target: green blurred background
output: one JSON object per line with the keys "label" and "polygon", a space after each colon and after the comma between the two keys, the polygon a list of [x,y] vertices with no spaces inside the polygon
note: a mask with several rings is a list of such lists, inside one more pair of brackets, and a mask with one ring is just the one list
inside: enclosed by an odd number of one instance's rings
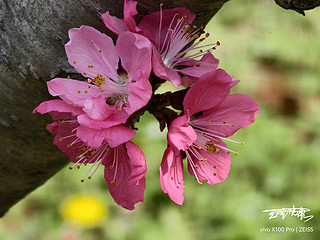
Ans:
{"label": "green blurred background", "polygon": [[[320,37],[319,10],[308,11],[305,18],[294,12],[281,9],[270,0],[241,0],[228,2],[206,28],[212,41],[220,41],[221,45],[213,54],[220,59],[220,67],[242,81],[233,89],[233,93],[246,93],[259,102],[260,110],[253,125],[244,130],[240,130],[232,139],[245,142],[244,146],[229,144],[230,148],[239,152],[239,156],[233,156],[230,174],[226,181],[213,186],[197,184],[193,177],[185,171],[185,200],[183,206],[176,205],[161,191],[159,181],[159,165],[166,146],[166,132],[160,132],[156,121],[149,115],[145,114],[138,125],[139,131],[133,141],[141,147],[147,158],[148,171],[146,176],[147,184],[144,204],[139,203],[133,212],[124,210],[115,204],[109,194],[103,178],[103,168],[89,181],[79,182],[88,169],[70,170],[66,167],[44,185],[15,206],[10,211],[4,218],[0,219],[0,240],[89,240],[93,239],[132,240],[184,240],[199,239],[203,240],[300,239],[320,239],[320,160],[319,156],[320,138]],[[107,210],[103,221],[90,228],[65,219],[61,211],[64,201],[79,193],[99,199]],[[305,223],[296,217],[287,216],[283,221],[280,217],[269,220],[267,215],[263,210],[279,208],[290,208],[294,206],[305,207],[311,210],[307,215],[314,215],[313,219]],[[259,230],[263,228],[280,227],[313,227],[313,233],[264,233]],[[160,88],[164,91],[168,90],[167,86]],[[77,211],[82,212],[82,206]]]}

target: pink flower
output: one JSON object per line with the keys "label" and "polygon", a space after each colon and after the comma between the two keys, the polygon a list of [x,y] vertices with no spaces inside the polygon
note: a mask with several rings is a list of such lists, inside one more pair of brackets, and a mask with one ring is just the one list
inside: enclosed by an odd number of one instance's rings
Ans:
{"label": "pink flower", "polygon": [[[131,114],[145,106],[151,97],[152,93],[152,88],[148,78],[151,70],[151,44],[148,39],[140,35],[129,32],[122,32],[118,37],[116,46],[114,46],[112,39],[106,35],[91,27],[87,26],[82,26],[81,28],[69,30],[70,41],[65,46],[69,62],[75,69],[85,77],[88,78],[88,82],[80,81],[69,79],[56,78],[48,82],[48,90],[52,96],[59,96],[62,100],[71,105],[81,108],[84,112],[77,117],[80,124],[91,128],[99,129],[111,127],[125,122]],[[119,69],[119,59],[122,63]]]}
{"label": "pink flower", "polygon": [[[182,84],[179,74],[186,75],[194,78],[198,78],[207,73],[212,71],[217,68],[219,61],[212,56],[211,51],[220,43],[205,45],[210,48],[206,51],[202,51],[198,44],[210,35],[208,34],[197,43],[187,47],[192,41],[199,37],[200,33],[202,32],[202,28],[190,27],[195,17],[191,11],[182,7],[171,9],[162,10],[162,4],[160,11],[145,15],[137,27],[134,17],[137,14],[136,7],[137,2],[125,0],[124,5],[124,19],[119,19],[110,15],[109,12],[103,13],[102,18],[106,26],[115,33],[119,34],[124,31],[130,31],[142,34],[148,38],[153,44],[153,55],[152,59],[153,71],[157,77],[170,81],[176,87]],[[191,50],[201,50],[189,56],[184,55]],[[201,57],[201,60],[196,60]]]}
{"label": "pink flower", "polygon": [[70,105],[62,100],[56,99],[41,103],[37,108],[33,110],[33,113],[39,113],[43,114],[48,113],[52,116],[53,120],[60,120],[77,125],[72,134],[77,137],[77,141],[82,141],[91,147],[99,147],[103,144],[109,145],[112,147],[116,147],[121,144],[128,141],[135,135],[135,131],[125,126],[120,124],[112,126],[107,128],[99,129],[89,127],[85,125],[79,125],[77,118],[78,117],[85,113],[82,108]]}
{"label": "pink flower", "polygon": [[236,142],[226,138],[232,135],[241,128],[245,128],[254,122],[254,116],[258,110],[258,105],[249,96],[238,94],[230,95],[230,89],[233,85],[232,78],[222,70],[218,69],[201,77],[190,89],[183,100],[184,114],[173,121],[170,125],[167,137],[169,145],[164,155],[160,169],[161,186],[164,192],[168,194],[170,198],[178,204],[182,204],[183,200],[183,179],[182,158],[181,151],[184,151],[187,158],[188,165],[188,169],[191,175],[195,176],[197,182],[202,183],[205,179],[211,185],[223,181],[227,178],[229,172],[231,161],[230,153],[239,154],[228,148],[223,141]]}
{"label": "pink flower", "polygon": [[[121,128],[126,128],[123,126],[116,126],[95,132],[93,133],[95,134],[107,136],[110,129],[114,133],[120,141],[117,144],[111,143],[106,140],[98,147],[91,147],[77,136],[76,132],[80,128],[79,124],[72,122],[62,122],[58,121],[48,125],[47,128],[51,133],[57,133],[54,139],[54,144],[58,146],[60,150],[66,154],[74,164],[70,169],[84,165],[90,164],[90,169],[81,181],[83,182],[86,178],[91,179],[101,164],[105,166],[104,175],[109,191],[117,204],[129,210],[133,210],[136,203],[143,202],[144,196],[145,184],[146,162],[144,154],[137,145],[129,141],[130,137],[122,135]],[[115,139],[112,135],[111,138]],[[119,128],[116,130],[113,128]]]}

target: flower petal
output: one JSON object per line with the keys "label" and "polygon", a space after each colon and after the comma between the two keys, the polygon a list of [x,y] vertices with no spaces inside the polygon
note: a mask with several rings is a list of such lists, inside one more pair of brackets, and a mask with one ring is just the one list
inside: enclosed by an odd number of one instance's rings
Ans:
{"label": "flower petal", "polygon": [[189,124],[190,124],[189,118],[186,114],[177,118],[170,124],[168,132],[167,137],[168,142],[172,149],[175,153],[176,154],[181,150],[185,151],[188,148],[196,141],[197,137],[197,135],[193,129]]}
{"label": "flower petal", "polygon": [[85,100],[93,96],[96,96],[104,94],[99,90],[97,86],[93,85],[92,85],[87,82],[76,80],[70,79],[56,78],[46,83],[47,84],[49,93],[53,96],[58,96],[67,103],[78,107],[83,107],[84,105]]}
{"label": "flower petal", "polygon": [[240,94],[236,94],[234,95],[230,95],[220,104],[214,108],[204,112],[202,116],[194,121],[210,121],[220,123],[226,123],[222,124],[212,125],[208,124],[207,128],[211,129],[217,132],[220,132],[229,137],[241,128],[245,128],[251,124],[255,121],[255,117],[254,117],[257,113],[259,108],[257,103],[253,99],[248,96]]}
{"label": "flower petal", "polygon": [[112,16],[108,13],[110,12],[108,10],[107,12],[101,15],[101,17],[104,23],[108,29],[109,29],[117,35],[118,35],[122,32],[126,31],[130,31],[129,30],[123,19],[120,19],[114,16]]}
{"label": "flower petal", "polygon": [[86,77],[92,78],[92,79],[98,75],[102,75],[104,77],[113,79],[117,79],[117,73],[119,58],[117,51],[113,43],[112,39],[108,36],[100,32],[94,28],[89,26],[82,26],[79,28],[74,28],[69,30],[69,36],[70,40],[65,46],[66,51],[68,58],[69,63],[80,73]]}
{"label": "flower petal", "polygon": [[[164,11],[159,11],[148,14],[143,17],[138,26],[143,32],[144,36],[145,36],[158,47],[159,45],[162,46],[168,32],[168,28],[174,28],[176,25],[179,19],[183,18],[183,22],[180,26],[184,26],[184,24],[191,24],[195,18],[196,15],[192,13],[189,9],[182,7],[177,8],[169,9],[162,10]],[[162,20],[160,25],[160,19]],[[159,36],[159,31],[160,33],[160,39]],[[161,25],[161,30],[160,28]]]}
{"label": "flower petal", "polygon": [[130,93],[128,97],[128,104],[125,108],[126,113],[129,115],[142,108],[147,104],[150,99],[152,95],[152,87],[150,83],[148,78],[144,77],[141,77],[139,81],[133,83],[128,85],[128,87],[130,91]]}
{"label": "flower petal", "polygon": [[90,128],[97,129],[103,129],[118,125],[119,124],[125,123],[129,116],[127,112],[123,110],[119,111],[116,107],[117,106],[108,106],[108,114],[109,114],[107,118],[103,120],[96,120],[91,118],[86,114],[79,115],[77,118],[78,122],[82,125]]}
{"label": "flower petal", "polygon": [[69,119],[74,118],[78,115],[83,114],[83,112],[81,108],[72,106],[61,100],[57,99],[53,100],[51,100],[43,102],[36,108],[33,111],[33,113],[38,113],[43,114],[48,113],[52,116],[53,120],[65,119]]}
{"label": "flower petal", "polygon": [[83,141],[79,140],[74,131],[79,125],[80,124],[74,123],[67,123],[55,122],[47,126],[47,128],[51,133],[55,132],[57,133],[54,139],[54,144],[74,163],[78,161],[77,157],[81,154],[78,147],[82,146],[84,143]]}
{"label": "flower petal", "polygon": [[185,186],[184,187],[183,170],[182,156],[180,151],[176,156],[170,147],[168,147],[165,152],[160,166],[160,182],[161,188],[163,192],[168,194],[171,200],[180,205],[182,205],[184,199],[183,194]]}
{"label": "flower petal", "polygon": [[104,96],[100,95],[100,96],[90,98],[85,101],[83,111],[88,114],[88,116],[94,120],[103,120],[107,119],[110,115],[114,113],[114,110],[110,106],[106,104],[106,100],[105,100]]}
{"label": "flower petal", "polygon": [[196,113],[204,111],[214,107],[220,104],[227,97],[230,92],[231,84],[231,78],[223,69],[219,69],[204,75],[189,89],[184,99],[183,104],[185,111],[188,109],[191,116]]}
{"label": "flower petal", "polygon": [[124,208],[132,211],[135,207],[134,205],[139,202],[143,202],[144,198],[145,182],[144,176],[140,175],[141,179],[134,184],[129,183],[130,176],[132,176],[133,168],[132,162],[136,164],[135,160],[131,159],[133,152],[128,155],[128,150],[123,143],[116,148],[111,148],[103,159],[102,164],[105,166],[104,175],[109,191],[116,203]]}
{"label": "flower petal", "polygon": [[167,68],[163,62],[160,54],[153,45],[152,65],[154,74],[158,77],[165,80],[169,81],[176,87],[180,86],[181,84],[181,79],[177,71],[173,69]]}
{"label": "flower petal", "polygon": [[137,10],[136,9],[137,2],[135,1],[125,0],[124,5],[124,21],[126,25],[129,29],[129,31],[134,32],[141,32],[140,28],[138,28],[135,21],[134,16],[138,14]]}
{"label": "flower petal", "polygon": [[205,74],[213,71],[218,68],[219,60],[215,58],[214,57],[210,52],[206,54],[198,61],[194,60],[190,60],[183,62],[178,66],[184,66],[186,67],[179,70],[178,71],[180,74],[191,76],[189,77],[199,78]]}
{"label": "flower petal", "polygon": [[129,80],[134,81],[139,81],[141,71],[145,77],[149,78],[151,70],[151,45],[150,41],[146,38],[140,35],[129,32],[123,32],[118,36],[116,47],[121,60],[121,64],[123,68],[129,72]]}
{"label": "flower petal", "polygon": [[128,141],[135,135],[135,131],[129,128],[122,125],[119,125],[104,129],[95,129],[80,125],[77,130],[76,136],[78,137],[89,146],[97,148],[104,144],[108,145],[113,148],[119,146],[119,145]]}
{"label": "flower petal", "polygon": [[[200,182],[207,180],[207,183],[211,185],[224,181],[227,177],[230,171],[231,159],[230,155],[225,151],[220,151],[219,154],[211,152],[208,153],[206,150],[194,148],[194,154],[190,153],[193,158],[188,160],[188,169],[190,174],[194,176],[196,175]],[[221,141],[219,145],[226,147],[226,145]],[[198,156],[202,156],[204,160],[200,161]],[[190,163],[191,160],[194,163]],[[196,167],[192,167],[191,164]]]}
{"label": "flower petal", "polygon": [[135,144],[130,141],[126,143],[126,145],[127,153],[129,157],[132,168],[131,174],[128,178],[128,183],[131,184],[138,184],[141,179],[145,176],[147,169],[145,156],[141,149]]}

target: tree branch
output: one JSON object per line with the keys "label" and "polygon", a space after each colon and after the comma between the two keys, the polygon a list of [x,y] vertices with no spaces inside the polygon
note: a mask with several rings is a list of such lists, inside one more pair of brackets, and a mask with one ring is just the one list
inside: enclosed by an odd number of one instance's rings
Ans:
{"label": "tree branch", "polygon": [[293,10],[305,16],[305,15],[304,11],[307,10],[313,9],[320,6],[320,0],[275,0],[276,3],[280,6],[285,9]]}
{"label": "tree branch", "polygon": [[[71,1],[59,0],[1,0],[0,6],[0,138],[0,216],[4,215],[10,207],[46,181],[68,162],[67,158],[52,144],[53,136],[46,131],[45,126],[52,121],[49,117],[32,114],[32,110],[41,102],[50,99],[45,82],[57,76],[65,77],[76,72],[68,63],[63,46],[68,40],[67,34],[68,29],[78,27],[82,25],[89,25],[114,37],[106,28],[100,18],[100,14],[108,10],[113,15],[122,17],[123,0],[75,0]],[[197,14],[196,25],[206,24],[224,4],[228,0],[163,0],[164,8],[183,6],[187,7]],[[146,14],[159,9],[160,1],[138,0],[139,19]]]}

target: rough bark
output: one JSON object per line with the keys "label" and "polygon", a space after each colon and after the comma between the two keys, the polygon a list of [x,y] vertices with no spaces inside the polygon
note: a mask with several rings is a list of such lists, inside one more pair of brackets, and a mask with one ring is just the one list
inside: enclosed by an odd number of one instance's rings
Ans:
{"label": "rough bark", "polygon": [[[55,77],[73,74],[74,70],[68,64],[63,45],[68,41],[67,33],[68,29],[85,25],[90,25],[111,35],[104,26],[100,18],[100,14],[108,10],[114,15],[122,17],[123,0],[39,0],[0,0],[0,216],[4,215],[10,207],[46,181],[68,162],[67,158],[52,144],[53,136],[46,131],[45,126],[52,120],[47,116],[33,115],[32,111],[40,102],[50,99],[45,82]],[[164,2],[164,8],[169,8],[177,6],[186,6],[198,15],[196,24],[206,24],[223,5],[228,0],[168,0],[162,1],[138,0],[139,18],[148,13],[159,9],[160,2]]]}

